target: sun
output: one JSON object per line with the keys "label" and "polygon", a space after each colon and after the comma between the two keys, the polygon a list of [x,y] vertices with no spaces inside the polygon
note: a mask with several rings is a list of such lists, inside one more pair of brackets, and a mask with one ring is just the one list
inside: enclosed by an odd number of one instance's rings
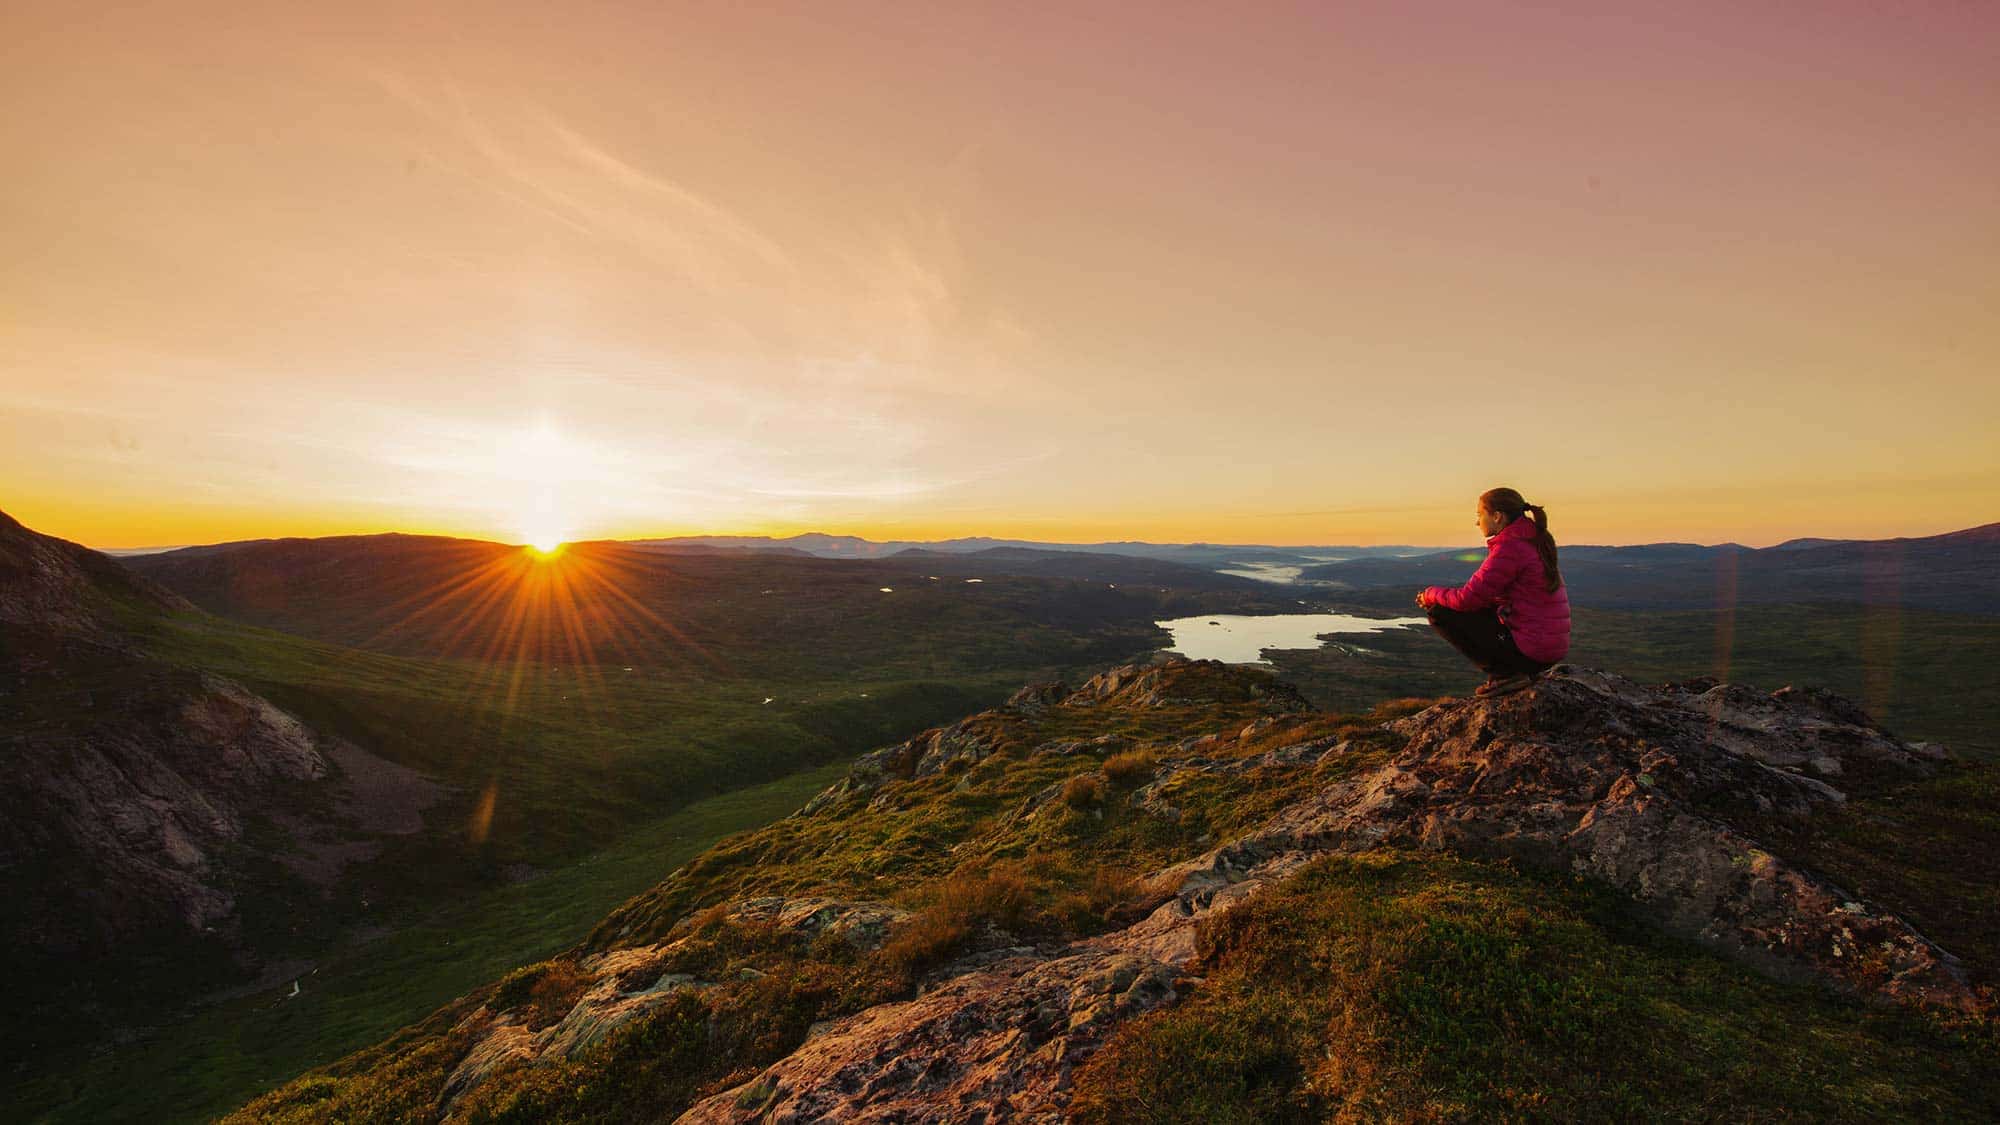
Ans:
{"label": "sun", "polygon": [[571,532],[559,495],[565,485],[582,476],[581,454],[545,419],[519,439],[509,453],[513,466],[527,477],[514,492],[519,505],[514,516],[517,532],[536,555],[547,560],[560,553]]}
{"label": "sun", "polygon": [[544,489],[539,497],[534,497],[518,516],[518,531],[523,542],[534,552],[545,559],[560,553],[568,537],[565,529],[556,513],[552,495]]}

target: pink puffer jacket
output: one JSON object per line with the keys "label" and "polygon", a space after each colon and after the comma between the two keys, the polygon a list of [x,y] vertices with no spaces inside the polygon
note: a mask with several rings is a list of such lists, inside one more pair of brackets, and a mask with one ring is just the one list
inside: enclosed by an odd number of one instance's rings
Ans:
{"label": "pink puffer jacket", "polygon": [[1463,587],[1451,588],[1434,586],[1426,589],[1426,602],[1468,612],[1496,605],[1498,617],[1507,627],[1522,654],[1537,661],[1559,661],[1567,655],[1570,636],[1570,613],[1566,585],[1547,591],[1544,565],[1533,541],[1539,526],[1525,514],[1488,539],[1489,555]]}

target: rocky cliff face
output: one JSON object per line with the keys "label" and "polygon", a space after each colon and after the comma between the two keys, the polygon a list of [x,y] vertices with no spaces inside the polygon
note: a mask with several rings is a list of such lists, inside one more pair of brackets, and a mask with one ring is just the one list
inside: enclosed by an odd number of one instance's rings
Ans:
{"label": "rocky cliff face", "polygon": [[[0,853],[19,915],[12,943],[51,954],[113,953],[127,942],[231,937],[238,907],[225,850],[242,839],[250,815],[284,783],[325,779],[329,767],[309,731],[295,719],[231,682],[192,676],[138,715],[110,715],[87,730],[18,735],[8,745],[12,765],[4,797],[5,827],[0,829]],[[94,706],[116,712],[125,702],[105,691]]]}
{"label": "rocky cliff face", "polygon": [[[399,1053],[342,1071],[358,1097],[382,1098],[370,1075],[392,1073],[421,1116],[444,1120],[495,1112],[621,1112],[562,1102],[627,1081],[638,1061],[687,1051],[672,1095],[656,1084],[645,1105],[678,1108],[680,1121],[1061,1121],[1081,1066],[1122,1027],[1201,989],[1216,923],[1324,857],[1397,850],[1500,860],[1615,889],[1655,924],[1771,976],[1816,981],[1879,1006],[1980,1014],[1988,1004],[1961,964],[1902,919],[1772,852],[1761,834],[1800,831],[1848,799],[1842,787],[1938,770],[1943,750],[1894,738],[1841,698],[1794,688],[1767,694],[1708,680],[1648,688],[1601,671],[1564,665],[1516,696],[1448,701],[1373,725],[1335,724],[1260,672],[1176,660],[1109,670],[1079,688],[1032,684],[1002,707],[874,753],[790,819],[703,858],[610,918],[585,947],[536,969],[532,993],[504,985],[451,1006]],[[1089,895],[1074,890],[1037,923],[1026,920],[1016,872],[1063,863],[1058,844],[1099,847],[1111,835],[1166,861],[1117,884],[1097,918],[1071,927],[1046,922]],[[975,880],[959,872],[913,898],[896,894],[894,869],[952,871],[952,856],[983,850],[1002,859]],[[799,1002],[826,1015],[790,1034],[772,1030],[767,1010]],[[337,1117],[347,1087],[321,1079],[308,1100]],[[875,990],[848,988],[887,966],[912,967]],[[282,1090],[250,1110],[277,1113],[290,1104]],[[945,857],[901,849],[915,832]],[[864,837],[888,848],[841,857]],[[1205,718],[1208,733],[1175,735]]]}
{"label": "rocky cliff face", "polygon": [[[289,859],[348,846],[353,783],[366,770],[328,761],[333,751],[358,768],[375,764],[350,747],[338,746],[238,683],[150,655],[143,634],[164,612],[192,608],[95,552],[30,531],[0,514],[0,748],[7,766],[0,793],[0,944],[16,962],[52,966],[33,983],[45,985],[65,971],[86,979],[190,943],[226,953],[234,949],[243,906],[237,886],[250,856],[284,851]],[[301,883],[324,882],[338,864],[309,871],[293,863]],[[259,821],[277,830],[253,849],[244,840]],[[412,774],[412,791],[428,788]]]}

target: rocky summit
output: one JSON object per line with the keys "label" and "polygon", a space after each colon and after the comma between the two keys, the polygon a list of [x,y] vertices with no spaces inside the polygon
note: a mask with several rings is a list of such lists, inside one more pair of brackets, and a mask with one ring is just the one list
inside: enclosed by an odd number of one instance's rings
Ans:
{"label": "rocky summit", "polygon": [[1384,855],[1439,856],[1605,896],[1670,950],[1821,1012],[1899,1012],[1917,1020],[1990,1020],[1991,1000],[1967,967],[1900,917],[1781,853],[1861,787],[1888,785],[1948,768],[1944,749],[1894,737],[1844,699],[1808,688],[1767,692],[1706,680],[1647,687],[1596,669],[1561,664],[1524,691],[1497,698],[1390,702],[1364,718],[1323,715],[1263,672],[1177,659],[1111,669],[1078,688],[1031,684],[1003,706],[873,753],[793,817],[720,846],[608,918],[585,945],[461,1000],[394,1042],[266,1096],[242,1118],[335,1119],[361,1105],[407,1105],[420,1120],[658,1118],[691,1122],[1060,1121],[1103,1092],[1089,1062],[1110,1043],[1218,987],[1229,925],[1317,864]]}
{"label": "rocky summit", "polygon": [[1972,1010],[1979,1005],[1957,961],[1902,921],[1779,859],[1757,841],[1756,825],[1803,818],[1846,799],[1835,783],[1849,772],[1925,771],[1946,756],[1937,746],[1897,741],[1839,697],[1787,689],[1768,695],[1706,682],[1645,688],[1608,673],[1563,664],[1524,694],[1443,704],[1391,724],[1408,742],[1400,756],[1368,774],[1328,787],[1285,809],[1254,833],[1162,873],[1176,883],[1176,897],[1144,921],[1099,941],[1178,965],[1194,954],[1192,922],[1246,898],[1319,853],[1391,846],[1439,849],[1571,871],[1619,887],[1657,916],[1662,925],[1773,972],[1819,976],[1850,990],[1892,1001]]}
{"label": "rocky summit", "polygon": [[[1799,818],[1844,797],[1831,781],[1851,767],[1919,770],[1944,756],[1936,747],[1897,742],[1840,699],[1790,690],[1763,697],[1727,685],[1644,688],[1601,671],[1561,665],[1526,694],[1443,704],[1395,723],[1409,745],[1394,761],[1281,810],[1264,828],[1155,875],[1172,884],[1173,897],[1135,924],[1046,955],[1029,953],[973,968],[915,1001],[861,1012],[822,1034],[745,1085],[697,1104],[683,1121],[993,1120],[1015,1107],[1039,1106],[1057,1120],[1069,1067],[1099,1042],[1112,1022],[1177,999],[1173,981],[1197,956],[1197,923],[1244,902],[1320,853],[1401,844],[1506,856],[1604,878],[1658,912],[1662,923],[1770,968],[1808,973],[1893,1001],[1971,1008],[1978,1003],[1957,962],[1908,925],[1779,860],[1726,818],[1730,809]],[[1165,766],[1167,772],[1213,768],[1192,762]]]}

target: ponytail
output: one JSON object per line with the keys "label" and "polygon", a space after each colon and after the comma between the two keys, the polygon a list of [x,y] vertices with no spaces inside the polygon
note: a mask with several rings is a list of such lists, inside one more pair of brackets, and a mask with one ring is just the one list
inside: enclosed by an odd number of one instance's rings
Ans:
{"label": "ponytail", "polygon": [[1546,576],[1547,590],[1552,593],[1563,585],[1559,570],[1556,545],[1549,530],[1549,520],[1546,512],[1540,505],[1524,504],[1524,511],[1531,513],[1538,528],[1534,543],[1542,560]]}
{"label": "ponytail", "polygon": [[1531,518],[1537,529],[1532,541],[1543,563],[1547,590],[1552,593],[1563,585],[1559,570],[1556,545],[1550,533],[1547,512],[1540,506],[1527,503],[1518,492],[1510,488],[1494,488],[1482,494],[1479,501],[1482,508],[1507,515],[1510,520],[1526,517]]}

